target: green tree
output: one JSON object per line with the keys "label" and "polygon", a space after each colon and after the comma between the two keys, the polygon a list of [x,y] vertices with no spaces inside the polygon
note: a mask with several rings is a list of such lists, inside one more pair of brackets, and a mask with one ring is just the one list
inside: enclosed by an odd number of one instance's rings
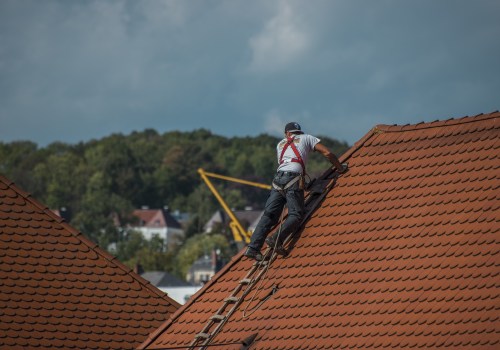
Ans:
{"label": "green tree", "polygon": [[93,172],[100,172],[106,175],[108,179],[106,186],[110,192],[129,199],[133,203],[142,186],[142,180],[137,168],[137,161],[134,156],[123,135],[112,135],[93,145],[86,150],[85,155],[88,165]]}
{"label": "green tree", "polygon": [[[275,148],[279,138],[264,134],[254,137],[226,137],[215,135],[204,129],[187,132],[172,131],[161,134],[154,130],[148,129],[141,132],[134,132],[127,136],[116,134],[100,139],[73,145],[57,142],[41,148],[30,141],[0,142],[0,173],[4,174],[38,199],[52,208],[67,207],[73,214],[72,224],[103,248],[107,248],[109,243],[116,242],[119,259],[130,264],[139,261],[146,267],[172,269],[174,256],[165,255],[159,250],[160,242],[155,241],[147,242],[142,238],[134,235],[124,235],[120,228],[130,222],[133,209],[146,205],[155,208],[169,207],[190,213],[191,221],[186,230],[186,244],[196,237],[200,240],[206,235],[197,235],[211,216],[220,206],[201,179],[196,170],[201,167],[208,171],[257,182],[270,184],[277,165]],[[216,181],[215,185],[230,207],[239,209],[248,205],[261,209],[269,191],[228,182]],[[318,176],[331,165],[318,154],[312,153],[307,170],[312,177]],[[348,144],[325,137],[321,137],[323,143],[339,156],[348,148]],[[186,266],[187,255],[181,255],[179,262]],[[177,268],[179,275],[184,273]]]}
{"label": "green tree", "polygon": [[117,223],[124,225],[131,219],[130,214],[133,209],[132,203],[126,199],[110,191],[110,185],[111,181],[110,177],[102,172],[96,172],[90,179],[86,192],[83,197],[81,204],[82,209],[75,217],[72,222],[76,227],[84,233],[92,240],[101,246],[106,249],[109,244],[120,240]]}
{"label": "green tree", "polygon": [[46,154],[45,152],[39,151],[37,146],[35,143],[27,141],[16,141],[9,143],[0,143],[0,173],[4,174],[15,182],[20,186],[33,192],[37,188],[36,183],[33,179],[33,170],[39,162],[43,162]]}
{"label": "green tree", "polygon": [[172,272],[174,269],[173,261],[176,250],[165,251],[164,246],[164,241],[160,237],[155,236],[149,241],[145,239],[140,232],[134,231],[128,231],[125,239],[117,245],[117,258],[122,261],[131,268],[134,268],[139,263],[145,271],[168,271]]}
{"label": "green tree", "polygon": [[66,152],[59,154],[54,154],[48,157],[46,161],[37,165],[34,170],[34,178],[45,185],[45,195],[43,199],[48,206],[55,209],[63,206],[70,207],[75,211],[79,211],[79,200],[85,191],[86,183],[88,176],[86,167],[81,158],[71,152]]}
{"label": "green tree", "polygon": [[158,208],[163,207],[166,203],[159,193],[160,185],[156,180],[154,175],[157,169],[161,164],[161,159],[164,151],[163,138],[154,130],[148,129],[142,132],[134,132],[127,138],[127,142],[132,154],[132,156],[135,161],[135,167],[142,185],[137,192],[133,202],[136,206],[141,206],[145,205]]}
{"label": "green tree", "polygon": [[[147,246],[147,240],[143,237],[142,233],[138,231],[131,230],[126,233],[124,237],[121,241],[117,243],[116,252],[116,256],[120,261],[125,262],[129,261],[135,257],[137,252]],[[129,267],[133,268],[133,264]]]}
{"label": "green tree", "polygon": [[192,219],[187,228],[185,233],[187,239],[199,232],[203,232],[203,227],[215,211],[219,207],[217,202],[213,195],[204,183],[198,185],[188,197],[186,200],[186,210],[192,214]]}
{"label": "green tree", "polygon": [[192,264],[199,258],[206,254],[210,254],[213,249],[220,249],[222,259],[228,260],[231,255],[227,239],[223,235],[217,234],[196,234],[187,240],[183,246],[180,249],[175,259],[175,268],[174,273],[185,280],[188,271]]}

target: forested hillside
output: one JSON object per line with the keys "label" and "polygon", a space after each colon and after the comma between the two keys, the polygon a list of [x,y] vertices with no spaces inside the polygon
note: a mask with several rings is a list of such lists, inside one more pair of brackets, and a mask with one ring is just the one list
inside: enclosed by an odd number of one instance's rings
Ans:
{"label": "forested hillside", "polygon": [[[0,143],[0,172],[43,203],[53,209],[65,207],[71,215],[70,223],[102,247],[106,248],[110,242],[119,242],[118,258],[127,263],[131,264],[143,255],[141,262],[150,259],[146,264],[148,268],[161,268],[180,273],[174,266],[175,252],[170,252],[168,256],[153,254],[154,243],[143,242],[136,237],[136,242],[131,242],[131,237],[124,237],[113,223],[113,214],[123,223],[131,222],[131,210],[145,206],[158,209],[167,206],[172,210],[190,213],[190,220],[187,230],[187,239],[202,231],[203,225],[219,206],[198,175],[197,169],[201,167],[208,171],[259,182],[269,183],[276,168],[275,146],[279,139],[268,135],[260,135],[256,137],[222,137],[203,129],[190,132],[169,132],[161,134],[150,129],[128,135],[114,134],[105,138],[77,144],[54,143],[40,148],[34,143],[27,141]],[[261,208],[267,196],[267,191],[229,183],[217,182],[216,184],[231,207],[240,208],[247,206]],[[326,169],[330,164],[318,154],[312,154],[307,172],[313,177]],[[328,146],[339,156],[347,149],[348,145],[325,137],[321,137],[324,144]]]}

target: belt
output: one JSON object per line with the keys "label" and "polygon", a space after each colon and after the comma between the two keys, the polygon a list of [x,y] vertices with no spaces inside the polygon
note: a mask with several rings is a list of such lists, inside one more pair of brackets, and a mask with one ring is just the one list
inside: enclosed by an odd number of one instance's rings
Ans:
{"label": "belt", "polygon": [[[299,176],[297,176],[283,186],[281,185],[276,184],[273,180],[272,184],[273,188],[279,192],[283,197],[286,197],[286,193],[289,188],[302,179],[302,178],[299,173]],[[302,190],[302,185],[300,185],[299,186]]]}
{"label": "belt", "polygon": [[280,174],[292,176],[299,176],[303,174],[297,172],[283,171],[279,171],[276,173]]}

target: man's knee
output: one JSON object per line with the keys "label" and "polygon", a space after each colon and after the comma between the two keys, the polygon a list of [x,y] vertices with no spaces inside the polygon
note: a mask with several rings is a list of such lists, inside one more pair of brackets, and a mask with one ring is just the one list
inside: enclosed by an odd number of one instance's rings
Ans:
{"label": "man's knee", "polygon": [[300,212],[296,212],[290,213],[288,217],[288,221],[292,224],[298,224],[303,219],[304,215],[304,214],[301,210]]}
{"label": "man's knee", "polygon": [[278,215],[275,213],[267,211],[264,211],[262,218],[265,222],[274,223],[278,220]]}
{"label": "man's knee", "polygon": [[299,205],[289,206],[288,215],[289,217],[293,217],[296,220],[301,220],[305,215],[305,209],[301,206]]}

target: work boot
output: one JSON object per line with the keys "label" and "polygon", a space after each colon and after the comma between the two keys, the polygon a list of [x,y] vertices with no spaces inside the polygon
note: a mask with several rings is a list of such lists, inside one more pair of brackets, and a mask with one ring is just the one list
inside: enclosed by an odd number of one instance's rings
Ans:
{"label": "work boot", "polygon": [[280,255],[285,256],[288,254],[282,244],[278,243],[277,245],[274,236],[269,236],[271,237],[266,238],[265,242],[272,250],[273,248],[275,252]]}
{"label": "work boot", "polygon": [[262,261],[263,259],[263,257],[261,253],[255,249],[251,247],[247,247],[246,252],[245,250],[244,256],[257,261]]}

